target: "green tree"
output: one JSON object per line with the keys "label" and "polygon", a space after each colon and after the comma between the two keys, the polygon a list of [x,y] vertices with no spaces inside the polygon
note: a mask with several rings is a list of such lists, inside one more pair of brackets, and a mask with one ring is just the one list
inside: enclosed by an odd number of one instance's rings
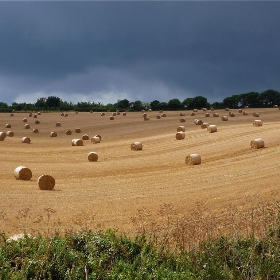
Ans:
{"label": "green tree", "polygon": [[274,105],[279,105],[280,103],[280,94],[279,92],[275,90],[270,89],[263,92],[259,95],[259,99],[262,106],[265,107],[272,107]]}
{"label": "green tree", "polygon": [[50,97],[46,98],[46,103],[48,108],[59,109],[62,102],[62,101],[59,97],[53,96],[48,96]]}
{"label": "green tree", "polygon": [[151,102],[150,103],[150,108],[153,110],[160,110],[160,106],[158,105],[160,105],[160,101],[156,100],[155,100]]}
{"label": "green tree", "polygon": [[117,100],[119,101],[115,104],[116,108],[118,108],[120,110],[125,110],[129,109],[130,105],[130,101],[126,99],[122,99],[124,100]]}
{"label": "green tree", "polygon": [[131,105],[131,109],[135,111],[139,111],[144,109],[144,107],[141,101],[139,100],[132,102]]}
{"label": "green tree", "polygon": [[176,99],[173,99],[169,100],[168,105],[168,109],[171,110],[180,110],[182,108],[182,104],[181,104],[180,100],[175,98]]}

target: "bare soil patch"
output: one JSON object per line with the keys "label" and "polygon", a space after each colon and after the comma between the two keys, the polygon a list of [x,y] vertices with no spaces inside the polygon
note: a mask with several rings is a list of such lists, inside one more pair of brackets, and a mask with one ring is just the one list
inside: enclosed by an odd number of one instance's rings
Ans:
{"label": "bare soil patch", "polygon": [[[197,207],[203,205],[203,213],[221,213],[233,209],[246,210],[255,205],[268,204],[279,199],[280,163],[280,111],[277,107],[268,109],[247,109],[248,115],[244,115],[235,110],[235,117],[229,117],[227,122],[222,121],[221,117],[229,113],[223,110],[216,110],[220,117],[216,117],[209,111],[211,117],[205,117],[205,112],[199,110],[194,116],[190,116],[191,111],[185,111],[186,123],[180,123],[180,112],[164,112],[166,117],[156,118],[159,112],[146,112],[151,119],[145,122],[141,112],[129,112],[125,115],[116,115],[113,120],[109,120],[110,112],[101,117],[100,113],[81,113],[69,112],[67,117],[61,116],[59,112],[53,113],[42,112],[38,117],[39,124],[35,123],[35,118],[29,117],[28,113],[0,114],[0,131],[6,132],[10,130],[14,132],[14,137],[6,137],[4,141],[0,141],[1,173],[0,212],[0,229],[6,233],[13,234],[23,230],[29,232],[49,230],[50,227],[62,230],[74,229],[78,227],[91,228],[116,228],[129,234],[135,234],[135,228],[148,219],[154,219],[157,223],[166,222],[159,214],[163,207],[170,208],[178,215],[185,216],[191,215]],[[51,191],[43,191],[38,188],[37,179],[45,173],[55,178],[55,188]],[[31,169],[33,175],[30,181],[15,180],[14,169],[19,166],[25,166]],[[217,126],[218,132],[210,133],[193,123],[196,118]],[[202,161],[201,165],[191,166],[185,164],[185,157],[192,153],[199,153]],[[250,141],[256,138],[262,138],[265,143],[265,149],[250,149]],[[83,134],[89,134],[89,140],[84,140],[84,146],[72,146],[71,141],[75,138],[82,138]],[[185,125],[185,139],[175,140],[178,125]],[[253,127],[253,121],[257,118],[252,115],[256,111],[260,113],[259,119],[263,120],[263,126]],[[88,162],[88,152],[98,152],[98,162]],[[138,151],[131,150],[130,145],[139,140],[143,145],[143,149]],[[92,144],[90,138],[97,134],[103,136],[99,144]],[[28,137],[32,140],[30,144],[21,143],[22,137]],[[30,128],[25,130],[23,118],[27,118]],[[50,131],[56,132],[58,137],[50,137]],[[40,133],[33,133],[32,128],[38,128]],[[71,130],[73,135],[67,135],[65,130]],[[140,217],[145,209],[145,220]],[[80,128],[81,132],[76,134],[76,128]],[[12,124],[7,130],[6,123]],[[61,126],[57,127],[56,122],[60,122]]]}

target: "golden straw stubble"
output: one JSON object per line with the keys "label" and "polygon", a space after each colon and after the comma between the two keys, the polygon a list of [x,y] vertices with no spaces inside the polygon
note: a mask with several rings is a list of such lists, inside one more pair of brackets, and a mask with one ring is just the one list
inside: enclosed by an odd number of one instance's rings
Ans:
{"label": "golden straw stubble", "polygon": [[26,167],[22,166],[18,166],[14,171],[14,177],[18,180],[30,180],[32,177],[32,173],[30,169]]}
{"label": "golden straw stubble", "polygon": [[38,179],[38,185],[41,190],[52,190],[54,188],[55,184],[55,180],[52,176],[48,175],[41,175]]}

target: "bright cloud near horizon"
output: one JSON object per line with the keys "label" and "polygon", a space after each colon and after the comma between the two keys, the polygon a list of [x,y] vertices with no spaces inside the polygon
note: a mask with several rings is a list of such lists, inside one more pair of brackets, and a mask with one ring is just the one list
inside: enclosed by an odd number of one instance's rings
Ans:
{"label": "bright cloud near horizon", "polygon": [[170,99],[177,98],[182,101],[187,98],[201,95],[207,98],[209,102],[221,101],[226,97],[252,91],[262,92],[268,89],[280,90],[279,52],[280,48],[279,16],[280,2],[276,1],[132,1],[112,1],[106,2],[96,1],[68,2],[40,1],[0,2],[0,102],[35,103],[39,97],[57,96],[68,102],[92,101],[104,104],[113,103],[122,100],[149,102],[156,100],[168,102]]}

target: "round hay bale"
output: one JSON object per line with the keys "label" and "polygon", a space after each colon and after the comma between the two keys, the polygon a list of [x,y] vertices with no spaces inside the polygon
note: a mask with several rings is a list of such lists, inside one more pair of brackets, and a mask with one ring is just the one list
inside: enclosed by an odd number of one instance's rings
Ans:
{"label": "round hay bale", "polygon": [[223,121],[228,121],[228,116],[224,115],[226,116],[222,116],[221,119]]}
{"label": "round hay bale", "polygon": [[6,135],[9,137],[13,137],[14,136],[14,132],[12,131],[7,131]]}
{"label": "round hay bale", "polygon": [[180,116],[185,116],[185,113],[180,113]]}
{"label": "round hay bale", "polygon": [[36,128],[35,127],[32,131],[34,132],[32,133],[38,133],[40,131]]}
{"label": "round hay bale", "polygon": [[175,138],[176,136],[176,140],[181,140],[185,138],[185,132],[181,131],[179,131],[178,133],[177,131]]}
{"label": "round hay bale", "polygon": [[188,165],[197,165],[201,164],[201,158],[199,154],[191,154],[187,156],[186,155],[185,162]]}
{"label": "round hay bale", "polygon": [[32,117],[32,113],[28,113],[30,114],[27,116]]}
{"label": "round hay bale", "polygon": [[94,135],[94,137],[99,137],[101,142],[102,138],[101,135],[97,134],[98,135]]}
{"label": "round hay bale", "polygon": [[163,110],[160,110],[159,112],[160,114],[163,113]]}
{"label": "round hay bale", "polygon": [[202,108],[202,109],[204,112],[207,111],[207,108]]}
{"label": "round hay bale", "polygon": [[113,111],[112,116],[116,116],[116,112],[114,112]]}
{"label": "round hay bale", "polygon": [[97,136],[93,136],[91,139],[91,143],[95,144],[100,143],[101,140],[102,139]]}
{"label": "round hay bale", "polygon": [[63,112],[59,115],[64,116],[64,113]]}
{"label": "round hay bale", "polygon": [[273,105],[273,108],[278,108],[278,105]]}
{"label": "round hay bale", "polygon": [[12,113],[9,115],[12,117],[15,115]]}
{"label": "round hay bale", "polygon": [[89,140],[89,136],[86,134],[85,134],[82,136],[82,140]]}
{"label": "round hay bale", "polygon": [[162,117],[166,117],[167,116],[164,112],[161,116]]}
{"label": "round hay bale", "polygon": [[40,121],[37,119],[35,122],[35,124],[40,124]]}
{"label": "round hay bale", "polygon": [[203,121],[199,119],[195,119],[194,122],[196,125],[202,125],[203,123]]}
{"label": "round hay bale", "polygon": [[34,113],[33,118],[37,118],[37,115],[35,114]]}
{"label": "round hay bale", "polygon": [[80,128],[76,128],[75,131],[77,133],[81,133],[81,129]]}
{"label": "round hay bale", "polygon": [[71,135],[72,133],[72,131],[70,130],[66,130],[65,134],[66,132],[66,135]]}
{"label": "round hay bale", "polygon": [[210,117],[210,115],[211,114],[207,113],[206,112],[205,117]]}
{"label": "round hay bale", "polygon": [[202,129],[204,129],[208,127],[210,125],[207,123],[202,123],[201,126]]}
{"label": "round hay bale", "polygon": [[57,137],[57,133],[53,131],[51,132],[50,133],[50,137]]}
{"label": "round hay bale", "polygon": [[219,117],[219,113],[215,113],[214,112],[213,117]]}
{"label": "round hay bale", "polygon": [[253,122],[253,126],[258,126],[256,127],[261,126],[262,126],[262,121],[260,120],[254,120]]}
{"label": "round hay bale", "polygon": [[41,115],[41,112],[37,112],[37,115]]}
{"label": "round hay bale", "polygon": [[157,115],[156,117],[157,119],[161,119],[161,115]]}
{"label": "round hay bale", "polygon": [[142,150],[143,147],[141,142],[135,142],[131,144],[131,150],[136,150],[134,151],[141,150]]}
{"label": "round hay bale", "polygon": [[152,112],[152,109],[150,108],[147,110],[150,112]]}
{"label": "round hay bale", "polygon": [[11,124],[8,124],[8,123],[4,126],[7,128],[11,128]]}
{"label": "round hay bale", "polygon": [[238,112],[241,113],[244,111],[242,109],[238,109]]}
{"label": "round hay bale", "polygon": [[71,144],[72,142],[72,146],[83,146],[83,140],[81,139],[72,139]]}
{"label": "round hay bale", "polygon": [[78,114],[79,113],[76,109],[75,113]]}
{"label": "round hay bale", "polygon": [[229,116],[231,117],[235,117],[235,113],[231,112],[230,112]]}
{"label": "round hay bale", "polygon": [[195,116],[195,113],[193,112],[189,115],[191,116]]}
{"label": "round hay bale", "polygon": [[150,119],[147,115],[145,118],[144,116],[144,121],[149,121]]}
{"label": "round hay bale", "polygon": [[93,113],[93,110],[90,110],[90,113]]}
{"label": "round hay bale", "polygon": [[247,109],[250,107],[248,106],[246,106],[243,108]]}
{"label": "round hay bale", "polygon": [[18,180],[30,180],[32,177],[32,172],[29,168],[22,166],[17,166],[19,167],[15,168],[14,173],[14,177]]}
{"label": "round hay bale", "polygon": [[120,115],[120,113],[118,109],[116,112],[116,115]]}
{"label": "round hay bale", "polygon": [[193,109],[193,112],[198,112],[198,109]]}
{"label": "round hay bale", "polygon": [[213,111],[215,110],[214,107],[211,107],[210,110]]}
{"label": "round hay bale", "polygon": [[65,112],[64,117],[68,117],[68,113],[66,113]]}
{"label": "round hay bale", "polygon": [[60,127],[61,125],[60,121],[59,123],[58,121],[56,124],[56,127]]}
{"label": "round hay bale", "polygon": [[28,137],[23,137],[22,139],[22,143],[25,143],[30,144],[31,143],[31,139]]}
{"label": "round hay bale", "polygon": [[88,155],[88,161],[92,162],[96,162],[98,159],[98,154],[95,152],[90,152]]}
{"label": "round hay bale", "polygon": [[251,148],[257,149],[262,148],[264,148],[264,140],[260,138],[255,138],[257,139],[252,140],[250,144]]}
{"label": "round hay bale", "polygon": [[4,140],[6,137],[6,133],[4,132],[0,132],[0,141],[4,141]]}
{"label": "round hay bale", "polygon": [[185,132],[185,126],[178,126],[177,128],[177,132],[181,132],[179,131]]}
{"label": "round hay bale", "polygon": [[114,120],[114,116],[110,116],[109,119],[110,120]]}
{"label": "round hay bale", "polygon": [[259,117],[259,113],[258,112],[254,112],[253,115],[255,117]]}
{"label": "round hay bale", "polygon": [[30,127],[30,125],[29,124],[25,124],[24,128],[27,129],[31,128]]}
{"label": "round hay bale", "polygon": [[23,118],[23,122],[27,122],[27,118]]}
{"label": "round hay bale", "polygon": [[208,132],[211,133],[217,132],[217,126],[215,125],[209,125],[207,128]]}
{"label": "round hay bale", "polygon": [[55,180],[52,176],[48,175],[41,175],[38,179],[38,185],[40,190],[53,190],[55,186]]}
{"label": "round hay bale", "polygon": [[103,112],[102,111],[100,115],[102,116],[105,116],[105,113]]}
{"label": "round hay bale", "polygon": [[225,108],[225,111],[229,111],[229,108]]}
{"label": "round hay bale", "polygon": [[147,117],[147,113],[143,113],[142,117],[143,115],[143,117]]}
{"label": "round hay bale", "polygon": [[245,111],[244,110],[242,114],[244,115],[248,115],[249,114]]}
{"label": "round hay bale", "polygon": [[182,122],[186,122],[186,119],[185,118],[181,118],[180,120],[181,124]]}
{"label": "round hay bale", "polygon": [[126,112],[123,112],[122,115],[125,116],[126,116]]}

